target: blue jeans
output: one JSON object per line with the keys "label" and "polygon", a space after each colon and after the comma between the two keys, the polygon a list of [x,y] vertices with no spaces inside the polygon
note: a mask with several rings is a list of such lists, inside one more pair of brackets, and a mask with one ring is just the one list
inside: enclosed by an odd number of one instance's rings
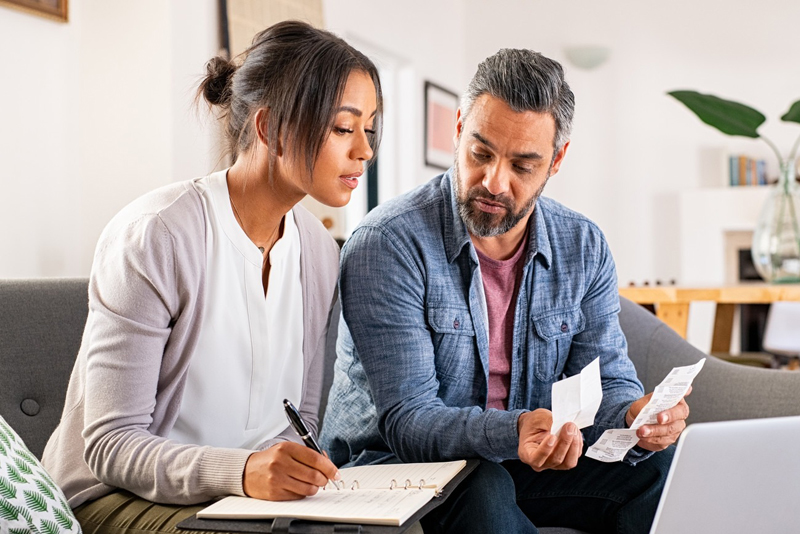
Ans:
{"label": "blue jeans", "polygon": [[537,534],[537,527],[567,527],[593,533],[647,534],[650,530],[675,449],[673,445],[634,466],[621,463],[603,463],[582,457],[574,469],[566,471],[545,471],[538,474],[520,461],[507,461],[500,464],[484,461],[456,489],[443,504],[431,511],[421,522],[426,534],[474,532],[479,533],[503,532]]}

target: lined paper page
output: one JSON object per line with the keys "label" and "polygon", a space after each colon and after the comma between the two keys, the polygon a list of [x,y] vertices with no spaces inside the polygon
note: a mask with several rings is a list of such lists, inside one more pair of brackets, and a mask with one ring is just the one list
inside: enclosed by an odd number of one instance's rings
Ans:
{"label": "lined paper page", "polygon": [[428,489],[416,489],[393,491],[373,490],[357,491],[350,490],[330,491],[320,491],[315,495],[296,501],[275,502],[243,497],[228,497],[198,512],[197,517],[201,519],[265,519],[279,517],[290,517],[299,519],[399,526],[435,496],[435,491]]}
{"label": "lined paper page", "polygon": [[[465,460],[447,462],[394,464],[386,464],[339,469],[346,489],[350,488],[354,480],[358,480],[360,489],[389,489],[392,480],[395,480],[398,487],[403,488],[408,479],[411,486],[419,487],[421,479],[425,481],[423,487],[442,489],[466,464]],[[333,486],[329,483],[327,492]]]}

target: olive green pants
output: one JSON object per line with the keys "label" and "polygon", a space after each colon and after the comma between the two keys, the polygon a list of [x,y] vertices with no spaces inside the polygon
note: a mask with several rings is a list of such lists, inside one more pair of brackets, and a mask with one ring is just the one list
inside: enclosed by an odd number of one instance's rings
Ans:
{"label": "olive green pants", "polygon": [[211,503],[187,506],[158,504],[142,499],[127,491],[118,490],[110,494],[77,507],[74,512],[85,534],[131,534],[176,533],[190,534],[192,531],[176,529],[176,524],[190,517]]}

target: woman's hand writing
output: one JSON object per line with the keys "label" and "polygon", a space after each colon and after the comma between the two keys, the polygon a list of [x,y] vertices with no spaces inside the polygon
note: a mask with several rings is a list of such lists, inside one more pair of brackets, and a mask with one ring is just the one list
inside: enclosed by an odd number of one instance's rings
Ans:
{"label": "woman's hand writing", "polygon": [[265,450],[254,453],[248,458],[243,475],[243,489],[247,496],[271,501],[294,500],[316,494],[319,489],[327,484],[329,479],[336,480],[340,478],[338,469],[328,458],[301,444],[287,441],[275,445]]}

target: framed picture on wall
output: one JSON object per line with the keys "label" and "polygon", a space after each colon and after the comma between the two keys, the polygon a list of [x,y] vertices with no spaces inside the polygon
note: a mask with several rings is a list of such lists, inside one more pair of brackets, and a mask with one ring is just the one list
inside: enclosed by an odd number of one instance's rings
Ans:
{"label": "framed picture on wall", "polygon": [[0,6],[4,6],[52,19],[61,22],[68,22],[68,0],[0,0]]}
{"label": "framed picture on wall", "polygon": [[425,81],[425,124],[424,147],[424,159],[425,165],[445,170],[453,165],[454,157],[454,145],[453,140],[459,99],[457,94],[430,82]]}

